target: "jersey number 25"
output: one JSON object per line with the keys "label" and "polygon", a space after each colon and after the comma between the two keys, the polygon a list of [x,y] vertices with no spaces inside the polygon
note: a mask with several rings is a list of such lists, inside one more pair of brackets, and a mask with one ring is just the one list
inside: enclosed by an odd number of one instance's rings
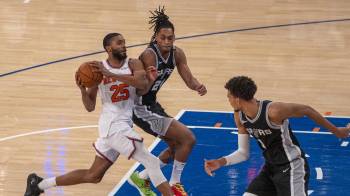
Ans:
{"label": "jersey number 25", "polygon": [[112,85],[110,88],[111,91],[114,91],[113,95],[111,96],[111,100],[113,103],[121,101],[126,100],[129,98],[129,90],[126,88],[130,86],[127,84],[120,84],[118,85]]}

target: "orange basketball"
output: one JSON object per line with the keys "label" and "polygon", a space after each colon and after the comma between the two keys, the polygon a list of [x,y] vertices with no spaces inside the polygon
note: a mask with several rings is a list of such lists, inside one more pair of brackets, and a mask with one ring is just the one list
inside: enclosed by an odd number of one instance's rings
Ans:
{"label": "orange basketball", "polygon": [[82,64],[81,64],[78,70],[78,76],[79,76],[82,83],[85,87],[90,88],[102,82],[103,76],[101,72],[96,72],[97,68],[92,66],[87,62],[86,62]]}

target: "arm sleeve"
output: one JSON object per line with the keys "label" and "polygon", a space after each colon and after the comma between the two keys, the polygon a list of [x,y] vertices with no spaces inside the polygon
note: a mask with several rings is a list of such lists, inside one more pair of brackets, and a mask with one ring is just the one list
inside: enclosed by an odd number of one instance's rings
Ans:
{"label": "arm sleeve", "polygon": [[236,151],[229,155],[223,157],[226,159],[226,166],[236,164],[245,161],[249,158],[250,152],[249,154],[250,149],[249,138],[249,134],[238,134],[238,148]]}

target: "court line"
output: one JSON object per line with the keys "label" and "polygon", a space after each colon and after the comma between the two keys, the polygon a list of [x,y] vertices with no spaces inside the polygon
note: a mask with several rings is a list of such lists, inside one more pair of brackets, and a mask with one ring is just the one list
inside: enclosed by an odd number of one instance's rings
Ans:
{"label": "court line", "polygon": [[20,134],[6,137],[2,138],[0,138],[0,142],[1,142],[17,138],[31,135],[35,135],[40,134],[53,132],[66,130],[70,130],[86,128],[95,128],[98,126],[96,125],[87,125],[83,126],[78,126],[70,127],[66,127],[51,129],[42,130],[38,131],[34,131],[27,133]]}
{"label": "court line", "polygon": [[[207,129],[224,130],[238,130],[238,128],[234,127],[218,127],[202,126],[187,126],[188,128],[193,129]],[[308,131],[296,130],[292,130],[293,133],[300,133],[315,134],[319,134],[330,135],[333,133],[329,132],[318,132]],[[230,133],[237,134],[238,134],[238,133],[234,131]]]}
{"label": "court line", "polygon": [[[344,18],[342,19],[325,20],[317,21],[302,22],[296,23],[283,24],[275,25],[263,26],[246,28],[238,29],[234,29],[222,31],[198,34],[195,35],[183,36],[176,38],[176,40],[188,39],[192,38],[203,37],[214,35],[224,34],[238,32],[251,31],[265,29],[279,28],[284,27],[297,26],[306,25],[317,24],[328,23],[341,22],[345,22],[350,21],[350,18]],[[1,74],[0,73],[0,78],[6,76],[21,72],[32,69],[52,64],[70,60],[83,57],[89,56],[102,53],[106,51],[102,50],[101,51],[93,52],[86,54],[70,57],[53,61],[46,63],[35,65],[20,69]],[[127,46],[127,48],[131,48],[140,46],[144,46],[148,44],[148,41],[147,43],[135,44],[136,45]]]}
{"label": "court line", "polygon": [[[210,113],[223,113],[234,114],[234,112],[232,111],[215,110],[208,110],[192,109],[184,109],[188,112],[195,112]],[[324,117],[337,118],[349,118],[350,121],[350,116],[343,116],[327,115],[323,115]]]}
{"label": "court line", "polygon": [[31,0],[24,0],[23,4],[24,3],[25,4],[30,3]]}
{"label": "court line", "polygon": [[[121,187],[127,180],[131,174],[135,171],[140,164],[139,162],[136,162],[123,177],[119,182],[108,195],[109,196],[114,196]],[[150,153],[155,147],[156,147],[161,140],[162,139],[156,138],[155,140],[148,149]],[[187,110],[182,110],[173,118],[178,120],[186,111]]]}
{"label": "court line", "polygon": [[[38,131],[34,131],[26,133],[11,136],[3,137],[5,138],[0,138],[0,142],[6,141],[8,140],[15,139],[21,137],[33,135],[46,133],[59,131],[68,130],[80,129],[87,128],[96,128],[99,126],[97,125],[84,125],[86,126],[81,126],[65,127],[50,129],[42,130]],[[220,127],[200,126],[186,126],[189,128],[194,129],[192,128],[203,129],[210,129],[229,130],[238,130],[237,128],[233,127]],[[293,132],[298,133],[320,134],[331,134],[333,133],[327,132],[317,132],[309,131],[293,130]],[[184,109],[180,111],[176,117],[180,117],[179,118],[182,116],[178,116],[179,114],[184,115],[182,114],[186,112],[189,111]],[[239,134],[236,132],[231,132],[234,134]],[[343,147],[343,145],[347,146],[348,145],[342,144]]]}
{"label": "court line", "polygon": [[317,167],[315,168],[316,172],[316,179],[318,180],[322,180],[323,178],[323,172],[321,168],[319,167]]}

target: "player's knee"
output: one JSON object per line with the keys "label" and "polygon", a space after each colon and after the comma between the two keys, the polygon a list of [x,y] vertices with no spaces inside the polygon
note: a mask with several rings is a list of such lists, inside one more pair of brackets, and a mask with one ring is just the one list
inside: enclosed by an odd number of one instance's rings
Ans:
{"label": "player's knee", "polygon": [[183,143],[187,146],[191,148],[196,144],[196,139],[193,133],[192,132],[188,132],[190,133],[186,134],[186,137],[183,141]]}
{"label": "player's knee", "polygon": [[147,159],[145,159],[145,162],[143,164],[146,169],[157,169],[159,168],[160,170],[160,160],[156,157],[152,155],[148,156],[147,155]]}

